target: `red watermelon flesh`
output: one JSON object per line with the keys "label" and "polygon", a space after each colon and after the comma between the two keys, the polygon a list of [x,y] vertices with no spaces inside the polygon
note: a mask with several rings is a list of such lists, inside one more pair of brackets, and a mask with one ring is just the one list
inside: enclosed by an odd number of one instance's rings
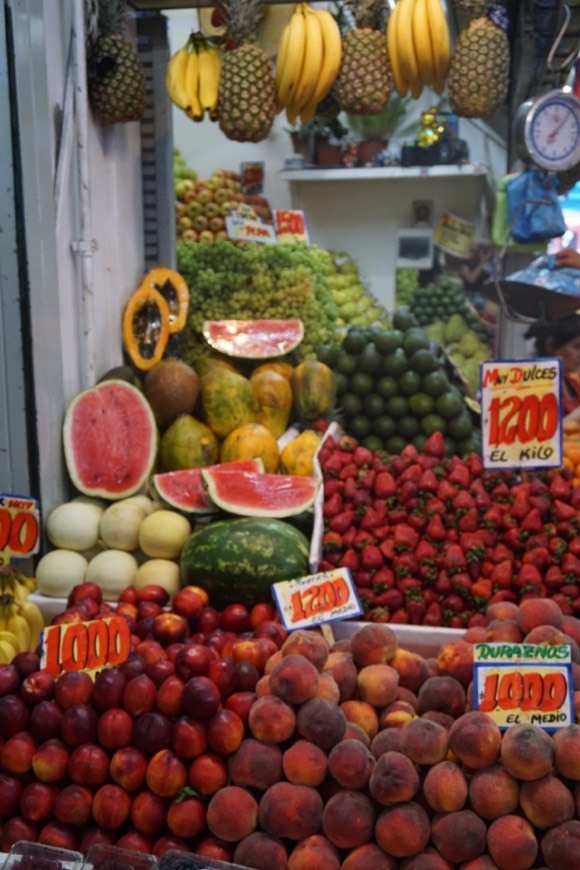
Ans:
{"label": "red watermelon flesh", "polygon": [[274,474],[260,472],[228,469],[223,466],[201,469],[202,482],[211,500],[224,511],[241,516],[283,518],[299,514],[311,507],[314,503],[320,482],[318,478],[294,475]]}
{"label": "red watermelon flesh", "polygon": [[104,497],[111,500],[121,499],[139,491],[149,478],[156,460],[158,431],[151,407],[139,389],[122,380],[107,380],[77,395],[67,409],[64,420],[63,433],[65,460],[70,477],[76,488],[85,495]]}
{"label": "red watermelon flesh", "polygon": [[[152,479],[153,486],[157,494],[164,502],[178,510],[187,513],[208,513],[215,512],[217,508],[216,504],[210,500],[202,484],[200,467],[191,469],[183,469],[154,475]],[[245,459],[213,466],[206,466],[206,469],[214,469],[221,468],[263,472],[263,461],[259,458]]]}
{"label": "red watermelon flesh", "polygon": [[256,319],[254,320],[232,320],[206,321],[203,325],[203,335],[211,346],[219,352],[236,357],[252,359],[262,359],[281,356],[290,352],[301,342],[304,334],[304,326],[300,319]]}

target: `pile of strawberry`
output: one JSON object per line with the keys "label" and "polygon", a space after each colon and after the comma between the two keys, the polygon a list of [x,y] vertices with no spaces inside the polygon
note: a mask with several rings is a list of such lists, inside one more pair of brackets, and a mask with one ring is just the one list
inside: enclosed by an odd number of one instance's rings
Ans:
{"label": "pile of strawberry", "polygon": [[518,602],[529,597],[549,597],[556,600],[565,614],[580,615],[580,487],[572,485],[572,476],[566,470],[530,473],[507,470],[485,470],[480,455],[445,458],[443,437],[437,432],[429,438],[420,454],[411,444],[387,461],[349,436],[327,436],[318,454],[324,482],[324,531],[320,571],[341,567],[350,569],[365,611],[364,620],[462,628],[485,623],[484,614],[490,603],[504,601]]}

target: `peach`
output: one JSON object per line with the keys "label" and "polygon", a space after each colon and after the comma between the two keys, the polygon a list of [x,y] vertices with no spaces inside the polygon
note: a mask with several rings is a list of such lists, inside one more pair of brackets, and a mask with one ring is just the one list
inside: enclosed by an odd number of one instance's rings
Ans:
{"label": "peach", "polygon": [[296,715],[294,709],[281,699],[271,695],[266,695],[258,698],[251,708],[248,717],[248,725],[251,732],[256,739],[269,742],[280,743],[284,742],[293,736],[296,726]]}
{"label": "peach", "polygon": [[238,749],[244,737],[244,723],[236,712],[221,707],[207,722],[207,740],[209,748],[216,753],[223,755],[230,755]]}
{"label": "peach", "polygon": [[283,753],[277,744],[267,743],[251,738],[245,738],[239,747],[228,759],[228,765],[229,773],[232,784],[247,788],[255,788],[263,791],[282,778],[282,763]]}
{"label": "peach", "polygon": [[91,817],[91,811],[93,800],[93,794],[91,790],[85,786],[76,784],[71,784],[66,786],[59,792],[54,801],[53,806],[53,814],[55,819],[59,822],[64,824],[85,825]]}
{"label": "peach", "polygon": [[[453,870],[453,866],[447,861],[432,847],[427,847],[424,851],[412,857],[405,859],[401,864],[402,870]],[[467,865],[461,864],[462,870]]]}
{"label": "peach", "polygon": [[257,697],[262,697],[266,695],[271,695],[272,693],[270,689],[270,674],[263,674],[258,680],[255,685],[255,693]]}
{"label": "peach", "polygon": [[25,840],[34,842],[38,840],[39,826],[36,822],[26,819],[21,816],[16,815],[6,820],[0,832],[0,850],[7,853],[17,841]]}
{"label": "peach", "polygon": [[379,719],[377,711],[374,706],[365,701],[352,699],[341,703],[340,708],[343,712],[347,721],[360,725],[367,734],[370,740],[378,733],[379,727]]}
{"label": "peach", "polygon": [[477,711],[470,711],[455,720],[449,731],[449,746],[454,755],[466,766],[473,769],[477,769],[491,766],[496,762],[499,756],[502,742],[502,735],[498,726],[491,717],[484,713]]}
{"label": "peach", "polygon": [[460,866],[460,870],[500,870],[494,860],[486,853],[470,861],[462,863]]}
{"label": "peach", "polygon": [[573,662],[580,663],[580,646],[571,637],[555,626],[551,625],[540,625],[530,630],[524,638],[524,643],[544,645],[561,645],[566,644],[570,646],[571,658]]}
{"label": "peach", "polygon": [[403,701],[409,704],[414,710],[416,713],[418,710],[418,699],[416,694],[410,689],[400,685],[397,690],[397,694],[395,700]]}
{"label": "peach", "polygon": [[399,685],[416,693],[429,676],[427,663],[424,657],[415,652],[400,648],[398,648],[390,660],[389,665],[399,674]]}
{"label": "peach", "polygon": [[574,640],[578,644],[580,644],[580,619],[574,616],[563,614],[562,621],[560,626],[561,630]]}
{"label": "peach", "polygon": [[130,792],[140,789],[145,783],[147,771],[148,763],[147,757],[138,749],[132,746],[125,746],[117,750],[110,759],[109,774],[112,780],[118,785]]}
{"label": "peach", "polygon": [[319,697],[331,701],[336,704],[340,704],[340,689],[331,671],[329,670],[320,672],[318,680],[318,687],[315,693],[314,697]]}
{"label": "peach", "polygon": [[508,618],[509,619],[495,619],[488,623],[487,629],[485,635],[484,642],[491,643],[499,642],[512,643],[520,643],[523,639],[523,633],[517,620]]}
{"label": "peach", "polygon": [[561,627],[563,617],[563,613],[557,602],[550,598],[529,598],[520,602],[518,613],[518,621],[523,634],[526,635],[535,627],[543,625],[554,625],[557,629]]}
{"label": "peach", "polygon": [[375,829],[375,839],[380,848],[393,857],[400,858],[416,855],[425,849],[430,839],[430,824],[428,815],[421,805],[414,801],[410,801],[382,811],[377,819]]}
{"label": "peach", "polygon": [[347,720],[342,708],[322,698],[312,698],[299,707],[296,719],[296,728],[301,737],[314,743],[325,751],[329,750],[343,738]]}
{"label": "peach", "polygon": [[372,839],[375,823],[375,811],[371,800],[361,792],[344,790],[331,797],[325,805],[322,815],[322,829],[326,837],[338,848],[351,849],[364,845]]}
{"label": "peach", "polygon": [[486,843],[486,826],[484,821],[471,810],[461,810],[456,812],[436,815],[431,821],[431,835],[432,843],[443,858],[453,864],[457,864],[476,858],[485,851]]}
{"label": "peach", "polygon": [[301,704],[315,695],[318,688],[318,670],[307,658],[298,654],[285,654],[269,674],[270,692],[290,704]]}
{"label": "peach", "polygon": [[340,702],[353,698],[355,694],[357,685],[357,669],[351,653],[344,651],[335,650],[330,652],[327,660],[323,668],[323,673],[327,671],[331,672],[339,688],[340,696]]}
{"label": "peach", "polygon": [[262,829],[272,836],[294,840],[298,841],[318,832],[322,820],[323,802],[321,797],[317,790],[307,786],[297,785],[282,781],[270,786],[261,797],[259,807],[259,822]]}
{"label": "peach", "polygon": [[485,769],[477,770],[472,776],[469,782],[469,798],[472,809],[480,816],[485,819],[490,820],[512,813],[517,809],[519,802],[519,783],[502,765],[497,764]]}
{"label": "peach", "polygon": [[405,700],[397,699],[380,711],[379,718],[379,729],[385,729],[396,728],[401,729],[405,727],[412,721],[418,718],[417,712],[414,706]]}
{"label": "peach", "polygon": [[372,753],[377,758],[385,752],[390,751],[400,751],[400,746],[402,729],[395,727],[388,727],[378,732],[371,742],[370,747]]}
{"label": "peach", "polygon": [[402,753],[394,751],[389,751],[382,754],[377,760],[369,781],[369,789],[372,796],[379,804],[386,806],[405,801],[410,801],[418,790],[419,784],[419,777],[416,769],[412,762]]}
{"label": "peach", "polygon": [[358,696],[364,701],[376,707],[384,707],[396,699],[399,682],[399,675],[395,669],[389,665],[381,663],[364,666],[358,673],[357,682]]}
{"label": "peach", "polygon": [[387,855],[379,846],[374,843],[367,843],[350,851],[346,857],[342,864],[342,870],[396,870],[397,865],[394,859]]}
{"label": "peach", "polygon": [[170,803],[167,813],[167,827],[174,836],[186,839],[197,836],[205,830],[206,814],[206,804],[201,798],[195,797],[187,797],[178,799]]}
{"label": "peach", "polygon": [[137,794],[133,800],[130,816],[130,820],[133,827],[139,832],[147,836],[158,836],[165,828],[167,811],[169,805],[169,801],[147,790],[143,790]]}
{"label": "peach", "polygon": [[540,778],[551,771],[554,758],[554,747],[551,738],[547,733],[537,726],[525,723],[520,723],[512,726],[505,732],[502,739],[500,756],[503,764],[507,771],[518,779],[527,781]]}
{"label": "peach", "polygon": [[70,850],[77,850],[80,839],[80,830],[75,826],[63,824],[53,819],[48,822],[40,831],[38,835],[38,843],[43,845]]}
{"label": "peach", "polygon": [[554,750],[554,761],[556,769],[560,775],[575,781],[580,781],[580,724],[572,724],[553,733],[552,738]]}
{"label": "peach", "polygon": [[305,838],[296,844],[288,859],[287,870],[322,870],[341,870],[341,861],[338,850],[323,835],[315,834]]}
{"label": "peach", "polygon": [[282,652],[283,651],[279,650],[271,656],[267,661],[264,667],[264,675],[269,675],[274,668],[281,660],[283,656]]}
{"label": "peach", "polygon": [[544,829],[558,825],[573,818],[575,811],[575,804],[573,794],[563,781],[550,773],[539,779],[522,783],[519,800],[521,808],[529,822],[536,828]]}
{"label": "peach", "polygon": [[444,712],[450,715],[455,719],[464,713],[466,708],[466,695],[465,690],[461,683],[453,677],[442,675],[428,678],[418,691],[419,713],[422,714],[428,710],[435,710]]}
{"label": "peach", "polygon": [[452,716],[444,712],[436,710],[427,710],[421,714],[421,717],[437,723],[443,726],[448,731],[455,720]]}
{"label": "peach", "polygon": [[423,782],[423,795],[428,805],[437,812],[456,812],[462,809],[467,799],[468,793],[468,784],[462,769],[449,759],[438,763],[429,768]]}
{"label": "peach", "polygon": [[473,677],[473,644],[462,639],[458,639],[442,645],[439,651],[437,658],[438,666],[440,674],[450,676],[456,678],[466,689]]}
{"label": "peach", "polygon": [[169,749],[164,749],[154,754],[147,765],[146,782],[148,788],[157,795],[167,798],[176,798],[187,784],[187,769],[178,755]]}
{"label": "peach", "polygon": [[284,751],[282,758],[282,766],[284,775],[288,781],[296,785],[302,785],[316,787],[322,783],[327,775],[328,765],[328,759],[326,753],[318,746],[307,740],[297,740]]}
{"label": "peach", "polygon": [[398,648],[398,642],[396,634],[390,627],[383,623],[370,623],[358,629],[350,638],[350,647],[355,664],[360,667],[377,663],[389,663]]}
{"label": "peach", "polygon": [[9,737],[0,749],[0,766],[6,774],[11,774],[15,776],[22,776],[31,770],[33,758],[37,750],[37,743],[28,731],[21,731]]}
{"label": "peach", "polygon": [[484,642],[487,626],[483,625],[476,625],[468,627],[463,636],[463,640],[472,644]]}
{"label": "peach", "polygon": [[488,624],[495,620],[503,620],[508,619],[517,621],[519,613],[519,606],[513,602],[509,601],[499,601],[489,605],[486,611],[486,616]]}
{"label": "peach", "polygon": [[286,870],[288,858],[286,849],[281,840],[259,831],[255,831],[238,842],[233,855],[233,860],[235,864],[267,870]]}
{"label": "peach", "polygon": [[115,830],[123,826],[130,816],[132,801],[130,795],[118,785],[107,783],[97,790],[93,798],[92,813],[95,823],[102,828]]}
{"label": "peach", "polygon": [[365,746],[370,747],[371,741],[368,735],[361,726],[356,723],[347,721],[345,732],[342,739],[356,739],[361,741]]}
{"label": "peach", "polygon": [[368,784],[375,762],[375,758],[371,751],[358,740],[352,739],[341,741],[333,747],[328,756],[328,770],[335,780],[346,789],[364,789]]}
{"label": "peach", "polygon": [[[46,821],[53,816],[54,801],[60,792],[57,786],[40,782],[32,781],[23,790],[19,800],[14,808],[18,807],[22,816],[27,819],[35,822]],[[0,782],[1,787],[5,785],[5,783]],[[15,815],[14,811],[8,815]]]}
{"label": "peach", "polygon": [[490,825],[487,834],[487,848],[492,858],[502,870],[526,870],[533,867],[538,853],[538,843],[533,829],[527,820],[514,814],[495,819]]}
{"label": "peach", "polygon": [[329,647],[325,639],[319,632],[305,629],[301,629],[291,632],[285,639],[281,647],[282,655],[299,654],[303,656],[308,660],[316,667],[318,671],[322,670],[329,656]]}
{"label": "peach", "polygon": [[207,796],[212,795],[220,789],[226,786],[228,781],[228,771],[226,759],[224,757],[212,752],[208,751],[195,757],[190,764],[188,772],[188,785],[203,796]]}
{"label": "peach", "polygon": [[433,765],[445,759],[447,755],[449,740],[447,730],[442,726],[427,719],[417,718],[402,729],[400,741],[400,752],[407,756],[412,762],[418,765]]}
{"label": "peach", "polygon": [[230,785],[218,790],[211,798],[207,806],[207,827],[214,836],[227,842],[238,842],[250,834],[257,828],[258,818],[258,803],[252,794],[247,790],[234,785]]}
{"label": "peach", "polygon": [[549,830],[541,839],[541,852],[544,860],[550,868],[557,868],[557,870],[576,870],[580,865],[580,820],[571,820]]}

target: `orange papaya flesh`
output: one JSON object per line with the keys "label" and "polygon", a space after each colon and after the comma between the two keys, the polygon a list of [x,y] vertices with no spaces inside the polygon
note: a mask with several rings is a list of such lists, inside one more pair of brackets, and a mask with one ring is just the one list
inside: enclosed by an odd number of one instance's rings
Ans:
{"label": "orange papaya flesh", "polygon": [[186,281],[179,273],[172,269],[164,267],[157,267],[150,271],[143,280],[142,286],[154,289],[163,296],[168,305],[169,311],[169,333],[174,334],[183,330],[186,325],[190,299],[189,287]]}
{"label": "orange papaya flesh", "polygon": [[142,286],[132,294],[125,308],[123,319],[123,343],[126,351],[136,368],[142,371],[147,371],[157,364],[163,357],[169,338],[169,309],[168,304],[162,295],[154,288]]}

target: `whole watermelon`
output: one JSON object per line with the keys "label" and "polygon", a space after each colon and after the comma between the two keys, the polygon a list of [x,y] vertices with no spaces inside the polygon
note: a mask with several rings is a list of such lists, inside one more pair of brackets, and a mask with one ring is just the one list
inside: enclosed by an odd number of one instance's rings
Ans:
{"label": "whole watermelon", "polygon": [[184,585],[198,585],[207,591],[212,606],[221,609],[227,604],[235,602],[250,606],[257,602],[271,601],[271,584],[300,577],[309,573],[309,540],[302,532],[282,520],[252,517],[221,520],[196,530],[187,541],[181,553],[181,578]]}

